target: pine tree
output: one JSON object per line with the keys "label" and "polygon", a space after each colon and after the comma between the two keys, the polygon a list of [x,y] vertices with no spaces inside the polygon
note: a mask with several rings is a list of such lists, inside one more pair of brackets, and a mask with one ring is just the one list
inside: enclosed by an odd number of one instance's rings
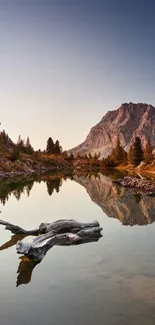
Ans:
{"label": "pine tree", "polygon": [[132,164],[133,162],[133,145],[131,145],[128,152],[127,159],[128,157],[128,162]]}
{"label": "pine tree", "polygon": [[116,147],[113,149],[111,154],[109,158],[117,165],[125,161],[127,157],[127,154],[123,147],[122,147],[120,142],[119,135],[117,138]]}
{"label": "pine tree", "polygon": [[92,159],[93,158],[91,152],[89,152],[88,155],[88,159]]}
{"label": "pine tree", "polygon": [[20,157],[20,150],[18,145],[16,145],[13,149],[11,153],[10,158],[11,161],[15,161],[19,159]]}
{"label": "pine tree", "polygon": [[20,135],[18,136],[17,145],[20,151],[22,151],[24,148],[24,140],[22,140]]}
{"label": "pine tree", "polygon": [[27,137],[26,141],[25,150],[26,148],[26,153],[31,154],[33,154],[34,150],[32,146],[31,145],[29,137]]}
{"label": "pine tree", "polygon": [[98,160],[98,156],[97,153],[95,153],[93,159],[97,161]]}
{"label": "pine tree", "polygon": [[54,148],[55,150],[54,146],[55,148],[54,143],[51,137],[49,137],[47,141],[46,151],[49,155],[50,154],[54,153]]}
{"label": "pine tree", "polygon": [[74,155],[71,151],[70,157],[69,155],[70,160],[74,160]]}
{"label": "pine tree", "polygon": [[143,152],[140,138],[138,137],[136,137],[133,144],[132,162],[132,164],[136,166],[140,164],[141,162],[142,160],[143,162]]}
{"label": "pine tree", "polygon": [[64,150],[62,154],[64,158],[67,158],[68,157],[66,149],[65,152]]}
{"label": "pine tree", "polygon": [[147,164],[151,163],[153,159],[153,155],[152,153],[153,149],[151,143],[150,137],[149,137],[146,143],[144,151],[144,160]]}
{"label": "pine tree", "polygon": [[54,147],[54,153],[56,154],[60,154],[62,150],[61,146],[60,145],[58,140],[56,140]]}

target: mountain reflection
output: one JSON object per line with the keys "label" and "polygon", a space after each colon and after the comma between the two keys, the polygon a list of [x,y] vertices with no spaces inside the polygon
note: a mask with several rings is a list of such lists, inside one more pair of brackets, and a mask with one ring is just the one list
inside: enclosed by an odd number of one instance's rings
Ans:
{"label": "mountain reflection", "polygon": [[[81,176],[68,177],[72,179],[84,187],[89,195],[92,201],[101,207],[103,211],[108,217],[112,217],[118,219],[124,225],[131,225],[129,226],[138,225],[145,225],[153,223],[155,220],[155,197],[151,197],[146,195],[142,195],[134,192],[126,188],[121,187],[112,182],[112,179],[107,176],[100,174],[95,175]],[[60,177],[52,175],[43,175],[41,176],[24,178],[19,181],[19,179],[13,181],[9,179],[5,181],[0,181],[0,201],[4,206],[12,194],[18,201],[23,194],[29,196],[35,182],[39,183],[43,182],[46,184],[48,196],[52,196],[54,192],[58,193],[59,192],[63,182],[67,177],[65,176]],[[12,237],[12,242],[16,239]],[[0,246],[0,251],[2,248]]]}
{"label": "mountain reflection", "polygon": [[114,184],[110,178],[103,175],[99,173],[98,177],[93,176],[89,177],[82,177],[75,176],[74,180],[85,188],[90,197],[92,201],[99,205],[105,214],[109,217],[115,218],[119,220],[123,225],[128,225],[132,226],[137,225],[141,225],[139,226],[150,224],[155,221],[155,198],[145,195],[141,195],[132,191]]}

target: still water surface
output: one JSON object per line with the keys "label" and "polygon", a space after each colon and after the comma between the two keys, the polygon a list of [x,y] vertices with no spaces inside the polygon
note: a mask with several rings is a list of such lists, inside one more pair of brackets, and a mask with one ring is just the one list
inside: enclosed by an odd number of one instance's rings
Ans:
{"label": "still water surface", "polygon": [[[0,255],[1,259],[0,276],[0,325],[71,325],[102,325],[154,325],[155,319],[155,198],[140,195],[114,185],[108,177],[99,174],[99,178],[77,177],[73,180],[52,180],[23,184],[16,184],[8,185],[4,183],[0,183],[1,215],[2,219],[27,229],[35,228],[42,222],[51,222],[60,218],[72,218],[84,222],[88,222],[97,219],[103,228],[103,236],[98,242],[68,247],[54,246],[38,265],[25,261],[17,253],[13,244],[16,240],[15,236],[10,243],[11,233],[0,226]],[[24,240],[30,240],[29,236]]]}

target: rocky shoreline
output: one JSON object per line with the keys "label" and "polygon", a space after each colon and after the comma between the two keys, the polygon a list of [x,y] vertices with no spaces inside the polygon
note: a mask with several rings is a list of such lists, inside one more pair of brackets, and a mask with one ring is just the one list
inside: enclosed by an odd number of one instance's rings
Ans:
{"label": "rocky shoreline", "polygon": [[64,160],[65,159],[59,159],[59,157],[55,157],[55,159],[48,157],[44,156],[37,159],[35,157],[31,158],[24,156],[19,160],[15,161],[11,161],[6,157],[0,159],[0,180],[11,178],[22,177],[28,177],[32,175],[38,175],[38,176],[45,173],[55,173],[64,172],[64,174],[70,170],[73,170],[73,166],[69,162]]}
{"label": "rocky shoreline", "polygon": [[122,179],[118,179],[113,181],[113,182],[122,186],[125,187],[133,189],[141,193],[144,193],[148,195],[153,196],[155,195],[155,182],[154,180],[146,179],[135,177],[125,177]]}

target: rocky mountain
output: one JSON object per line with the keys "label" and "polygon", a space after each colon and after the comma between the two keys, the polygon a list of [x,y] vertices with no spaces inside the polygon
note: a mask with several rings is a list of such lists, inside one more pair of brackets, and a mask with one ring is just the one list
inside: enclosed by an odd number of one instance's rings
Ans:
{"label": "rocky mountain", "polygon": [[110,111],[102,118],[100,122],[93,127],[90,131],[85,141],[76,147],[67,152],[77,154],[92,152],[90,153],[96,153],[100,152],[102,157],[107,157],[115,146],[116,145],[117,137],[119,136],[121,144],[127,152],[133,141],[136,136],[140,137],[144,147],[147,138],[150,137],[153,146],[155,146],[155,108],[151,105],[145,103],[141,103],[135,104],[130,102],[122,104],[117,110]]}
{"label": "rocky mountain", "polygon": [[144,194],[144,195],[137,194],[125,188],[121,187],[112,182],[110,178],[100,174],[99,175],[98,179],[93,176],[91,178],[87,177],[81,177],[75,176],[74,180],[85,188],[92,201],[96,203],[103,211],[108,217],[117,219],[124,225],[128,225],[132,226],[137,225],[141,226],[149,224],[155,222],[155,197],[151,197]]}

